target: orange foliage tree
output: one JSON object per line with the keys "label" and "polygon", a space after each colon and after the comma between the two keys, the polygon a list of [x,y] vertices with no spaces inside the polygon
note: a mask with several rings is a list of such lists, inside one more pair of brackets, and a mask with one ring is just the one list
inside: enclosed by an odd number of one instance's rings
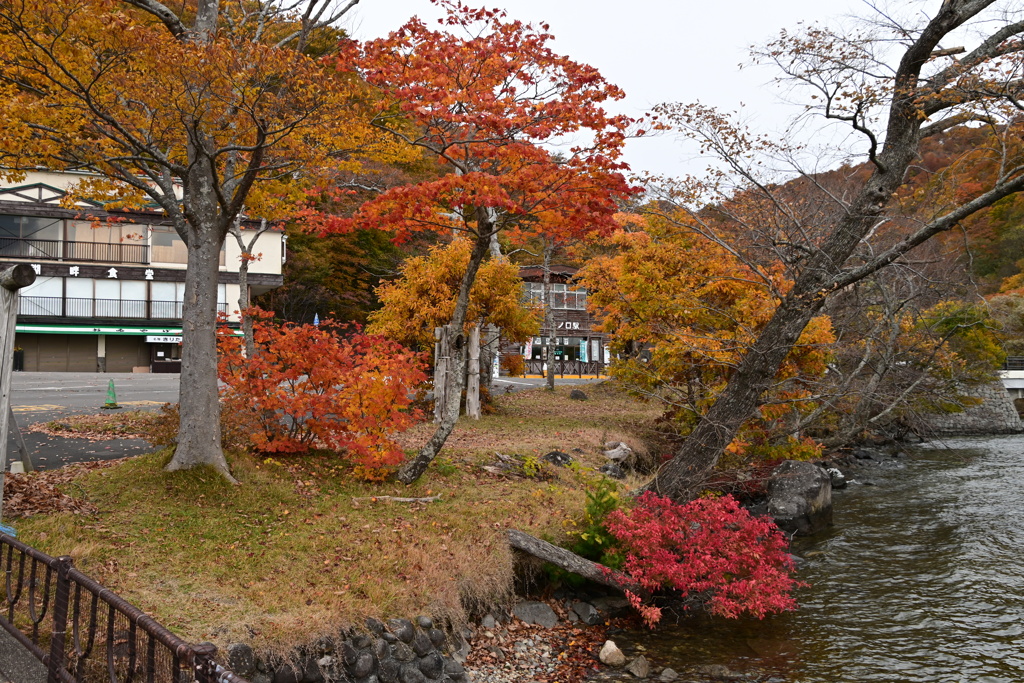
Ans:
{"label": "orange foliage tree", "polygon": [[221,249],[229,227],[240,215],[271,220],[286,218],[303,186],[369,155],[393,158],[400,148],[368,125],[368,89],[357,77],[339,70],[331,54],[341,32],[331,27],[352,4],[333,10],[316,0],[293,3],[223,3],[216,0],[193,0],[175,9],[154,0],[6,0],[0,4],[0,98],[0,155],[6,176],[17,178],[25,168],[75,169],[96,174],[75,193],[122,204],[154,203],[169,218],[188,251],[184,301],[181,391],[181,431],[169,470],[209,464],[231,478],[220,445],[216,344],[217,287]]}
{"label": "orange foliage tree", "polygon": [[[782,266],[756,269],[744,263],[725,247],[670,224],[652,219],[644,231],[617,233],[610,241],[616,253],[592,259],[578,274],[589,292],[589,302],[602,316],[602,329],[610,335],[612,350],[620,356],[609,371],[637,396],[666,404],[666,412],[681,432],[688,432],[723,390],[734,368],[753,343],[791,284],[784,278]],[[768,432],[792,418],[793,412],[812,408],[812,387],[825,372],[834,338],[827,315],[813,319],[776,373],[771,393],[765,396],[758,412],[755,432]],[[731,446],[734,452],[742,452],[744,443],[737,441]],[[788,431],[782,428],[777,436],[784,438]],[[751,435],[740,434],[745,442]]]}
{"label": "orange foliage tree", "polygon": [[276,325],[266,319],[270,316],[258,310],[253,312],[256,355],[246,358],[242,340],[226,329],[219,337],[220,355],[219,376],[225,385],[223,395],[226,410],[247,416],[253,425],[252,444],[260,451],[274,453],[299,453],[315,448],[346,449],[360,476],[374,480],[404,460],[404,453],[389,436],[411,425],[421,414],[411,405],[416,387],[426,380],[422,356],[380,336],[359,334],[343,335],[330,319],[318,325]]}
{"label": "orange foliage tree", "polygon": [[[449,0],[436,0],[448,11],[443,30],[432,30],[415,18],[385,38],[368,42],[348,55],[365,79],[384,93],[386,105],[374,119],[374,125],[401,140],[435,155],[451,173],[437,179],[390,190],[360,207],[350,225],[391,229],[399,240],[423,231],[465,233],[473,247],[459,288],[449,323],[460,330],[466,321],[473,282],[489,251],[497,255],[498,233],[528,224],[551,234],[612,230],[616,200],[630,193],[619,158],[630,120],[608,115],[601,104],[622,97],[621,90],[607,83],[595,69],[554,53],[547,45],[552,38],[546,25],[535,26],[508,20],[502,10],[474,10]],[[458,372],[452,374],[455,385],[436,432],[416,457],[401,470],[399,480],[409,483],[419,477],[447,439],[457,419],[463,376]],[[465,345],[456,345],[456,368],[465,364]]]}

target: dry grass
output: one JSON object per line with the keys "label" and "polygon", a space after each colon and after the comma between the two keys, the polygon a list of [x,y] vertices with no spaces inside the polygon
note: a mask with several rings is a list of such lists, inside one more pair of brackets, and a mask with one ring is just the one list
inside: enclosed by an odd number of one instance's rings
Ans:
{"label": "dry grass", "polygon": [[[574,401],[567,398],[571,387],[558,387],[554,393],[540,389],[504,395],[495,399],[497,413],[483,416],[479,421],[462,420],[446,444],[445,453],[461,459],[476,460],[491,458],[497,452],[525,455],[542,455],[552,450],[570,452],[586,465],[596,466],[608,462],[599,454],[608,441],[626,441],[645,457],[652,455],[646,451],[652,435],[647,427],[660,413],[659,407],[641,404],[621,392],[611,381],[583,387],[589,401]],[[402,440],[405,447],[415,449],[425,442],[432,432],[432,424],[421,424],[405,433]]]}
{"label": "dry grass", "polygon": [[[151,454],[76,479],[74,489],[100,511],[91,517],[56,514],[17,521],[20,538],[52,554],[71,554],[79,566],[187,639],[225,644],[244,640],[263,650],[281,652],[372,616],[380,618],[426,614],[456,624],[467,618],[467,606],[507,602],[513,586],[513,559],[503,534],[510,526],[536,534],[559,534],[565,521],[580,515],[586,489],[597,476],[590,468],[604,463],[598,448],[608,439],[639,443],[634,426],[650,419],[655,410],[635,403],[607,386],[589,387],[590,402],[568,401],[567,392],[530,391],[500,398],[498,413],[471,424],[461,423],[438,462],[413,487],[352,482],[348,465],[329,455],[260,460],[237,456],[231,465],[242,486],[230,486],[210,471],[163,472],[168,453]],[[482,468],[497,452],[537,456],[556,448],[573,454],[583,467],[546,469],[549,479],[493,475]],[[386,495],[413,497],[441,495],[437,502],[417,504],[352,499]],[[429,425],[420,425],[404,437],[410,445],[429,434]]]}

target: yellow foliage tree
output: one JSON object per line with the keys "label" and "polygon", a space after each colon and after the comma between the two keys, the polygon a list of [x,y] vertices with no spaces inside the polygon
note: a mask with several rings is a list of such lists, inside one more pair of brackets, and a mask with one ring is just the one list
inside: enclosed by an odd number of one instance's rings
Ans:
{"label": "yellow foliage tree", "polygon": [[[408,259],[404,264],[399,279],[380,286],[376,291],[384,307],[370,315],[368,332],[388,337],[410,347],[433,353],[434,328],[448,323],[452,318],[460,285],[470,260],[472,245],[468,239],[456,239],[450,244],[432,247],[427,255]],[[482,263],[470,292],[465,327],[466,334],[473,324],[491,324],[500,327],[503,339],[516,342],[524,341],[539,331],[539,311],[524,307],[522,285],[517,266],[505,260],[492,259]]]}

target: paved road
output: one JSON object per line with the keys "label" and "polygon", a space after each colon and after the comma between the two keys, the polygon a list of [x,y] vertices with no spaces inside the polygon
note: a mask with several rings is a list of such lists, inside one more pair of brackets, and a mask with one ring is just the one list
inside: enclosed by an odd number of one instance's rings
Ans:
{"label": "paved road", "polygon": [[[75,414],[101,413],[106,402],[109,382],[114,381],[117,403],[124,409],[155,409],[167,402],[178,402],[178,374],[84,373],[39,373],[13,372],[12,389],[12,408],[31,457],[37,469],[54,469],[70,463],[112,459],[149,452],[152,448],[142,440],[93,441],[86,439],[58,438],[25,429],[31,424],[56,420]],[[8,458],[11,462],[19,457],[15,439],[8,436]]]}
{"label": "paved road", "polygon": [[63,415],[94,412],[102,408],[107,399],[108,383],[113,380],[118,404],[127,408],[156,408],[165,403],[178,401],[179,374],[17,372],[12,374],[12,406],[21,423],[23,414],[26,421],[34,422],[53,419]]}
{"label": "paved road", "polygon": [[[516,391],[545,386],[546,380],[538,377],[516,378],[501,377],[493,380],[495,386],[501,391]],[[596,383],[606,380],[605,376],[601,378],[587,377],[580,378],[576,377],[566,377],[562,378],[556,377],[555,380],[556,386],[570,385],[571,386]]]}
{"label": "paved road", "polygon": [[[89,373],[43,373],[13,372],[12,405],[20,424],[52,420],[64,415],[95,412],[103,406],[107,397],[108,381],[113,380],[119,405],[129,408],[154,409],[168,402],[177,402],[179,391],[179,374]],[[544,386],[543,378],[511,378],[503,377],[493,381],[500,390],[519,390]],[[556,385],[574,385],[594,383],[601,380],[593,378],[556,377]]]}
{"label": "paved road", "polygon": [[0,627],[0,683],[43,683],[47,677],[47,672],[41,663],[20,645],[7,631]]}
{"label": "paved road", "polygon": [[[54,469],[75,462],[115,459],[152,451],[150,445],[141,440],[92,441],[87,439],[58,438],[25,429],[31,424],[53,421],[74,414],[102,413],[107,397],[108,383],[113,379],[118,404],[126,409],[156,409],[167,402],[177,402],[179,391],[179,374],[87,373],[39,373],[13,372],[12,406],[28,450],[37,469]],[[545,381],[541,378],[499,378],[494,381],[497,392],[514,391],[543,386]],[[556,378],[557,385],[577,385],[594,383],[601,380],[590,378],[568,378]],[[8,436],[8,458],[11,462],[19,457],[14,436]]]}

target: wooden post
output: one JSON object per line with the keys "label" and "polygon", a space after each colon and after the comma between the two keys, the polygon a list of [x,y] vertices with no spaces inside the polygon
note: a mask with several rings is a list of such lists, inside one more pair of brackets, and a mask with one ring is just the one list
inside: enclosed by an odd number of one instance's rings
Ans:
{"label": "wooden post", "polygon": [[477,324],[472,327],[469,338],[467,388],[466,399],[466,414],[475,419],[480,419],[480,326]]}
{"label": "wooden post", "polygon": [[31,284],[37,279],[34,271],[29,264],[19,264],[0,271],[0,436],[0,492],[0,520],[2,520],[3,485],[7,462],[7,448],[9,425],[11,390],[11,375],[13,367],[13,355],[15,328],[19,302],[18,290]]}
{"label": "wooden post", "polygon": [[24,467],[24,472],[34,472],[34,465],[16,420],[13,410],[9,404],[9,411],[10,429],[16,441],[20,455],[21,461]]}

